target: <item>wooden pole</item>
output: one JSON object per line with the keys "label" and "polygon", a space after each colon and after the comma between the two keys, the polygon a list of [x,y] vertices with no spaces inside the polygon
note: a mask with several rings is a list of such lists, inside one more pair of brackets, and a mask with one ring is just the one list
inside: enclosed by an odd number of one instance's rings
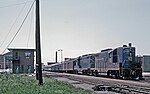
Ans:
{"label": "wooden pole", "polygon": [[39,81],[39,85],[42,85],[43,83],[42,74],[42,70],[41,57],[41,49],[40,36],[40,13],[39,4],[39,0],[36,0],[36,33],[35,31],[36,35],[36,63],[38,67],[37,70],[37,76]]}
{"label": "wooden pole", "polygon": [[56,52],[55,63],[57,63],[57,50]]}

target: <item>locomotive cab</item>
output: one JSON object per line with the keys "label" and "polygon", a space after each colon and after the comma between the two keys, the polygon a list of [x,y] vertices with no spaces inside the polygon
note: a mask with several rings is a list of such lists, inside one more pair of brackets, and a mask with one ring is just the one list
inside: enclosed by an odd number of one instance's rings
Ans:
{"label": "locomotive cab", "polygon": [[142,77],[142,70],[141,65],[140,63],[135,61],[135,47],[132,47],[130,43],[129,46],[125,46],[121,47],[118,48],[113,51],[113,62],[118,62],[119,64],[119,73],[120,77],[122,77],[124,79],[141,79]]}

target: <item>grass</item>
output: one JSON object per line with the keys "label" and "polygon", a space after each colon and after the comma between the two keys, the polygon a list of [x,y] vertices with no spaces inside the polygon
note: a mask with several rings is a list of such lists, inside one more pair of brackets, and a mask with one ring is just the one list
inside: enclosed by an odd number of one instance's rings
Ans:
{"label": "grass", "polygon": [[6,74],[0,74],[0,94],[91,94],[92,92],[88,90],[85,90],[80,88],[76,88],[74,87],[70,84],[62,81],[60,81],[53,79],[44,77],[44,84],[42,86],[38,85],[38,81],[34,79],[36,78],[31,76],[26,75],[22,75]]}

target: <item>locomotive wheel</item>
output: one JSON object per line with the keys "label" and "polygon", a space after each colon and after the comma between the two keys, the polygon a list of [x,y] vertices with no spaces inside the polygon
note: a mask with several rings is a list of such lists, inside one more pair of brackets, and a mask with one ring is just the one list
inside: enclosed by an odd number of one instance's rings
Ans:
{"label": "locomotive wheel", "polygon": [[107,76],[110,77],[111,71],[107,71]]}
{"label": "locomotive wheel", "polygon": [[127,71],[123,71],[123,79],[126,80],[124,79],[129,79],[130,75],[131,74]]}
{"label": "locomotive wheel", "polygon": [[91,72],[92,76],[94,75],[93,69]]}
{"label": "locomotive wheel", "polygon": [[82,75],[86,74],[85,73],[82,69]]}
{"label": "locomotive wheel", "polygon": [[97,69],[94,73],[94,76],[98,76],[98,72]]}
{"label": "locomotive wheel", "polygon": [[115,78],[119,78],[119,72],[117,71],[115,71]]}

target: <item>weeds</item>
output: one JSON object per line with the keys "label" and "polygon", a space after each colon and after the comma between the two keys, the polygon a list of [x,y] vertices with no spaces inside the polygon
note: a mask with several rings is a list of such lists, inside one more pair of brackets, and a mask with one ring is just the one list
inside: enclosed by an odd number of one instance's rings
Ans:
{"label": "weeds", "polygon": [[0,94],[91,94],[91,91],[85,90],[80,88],[76,88],[74,87],[70,84],[64,82],[49,78],[43,78],[44,80],[44,84],[41,86],[38,85],[38,81],[34,79],[36,78],[35,77],[31,77],[27,75],[23,74],[19,75],[11,74],[1,74],[0,77]]}

